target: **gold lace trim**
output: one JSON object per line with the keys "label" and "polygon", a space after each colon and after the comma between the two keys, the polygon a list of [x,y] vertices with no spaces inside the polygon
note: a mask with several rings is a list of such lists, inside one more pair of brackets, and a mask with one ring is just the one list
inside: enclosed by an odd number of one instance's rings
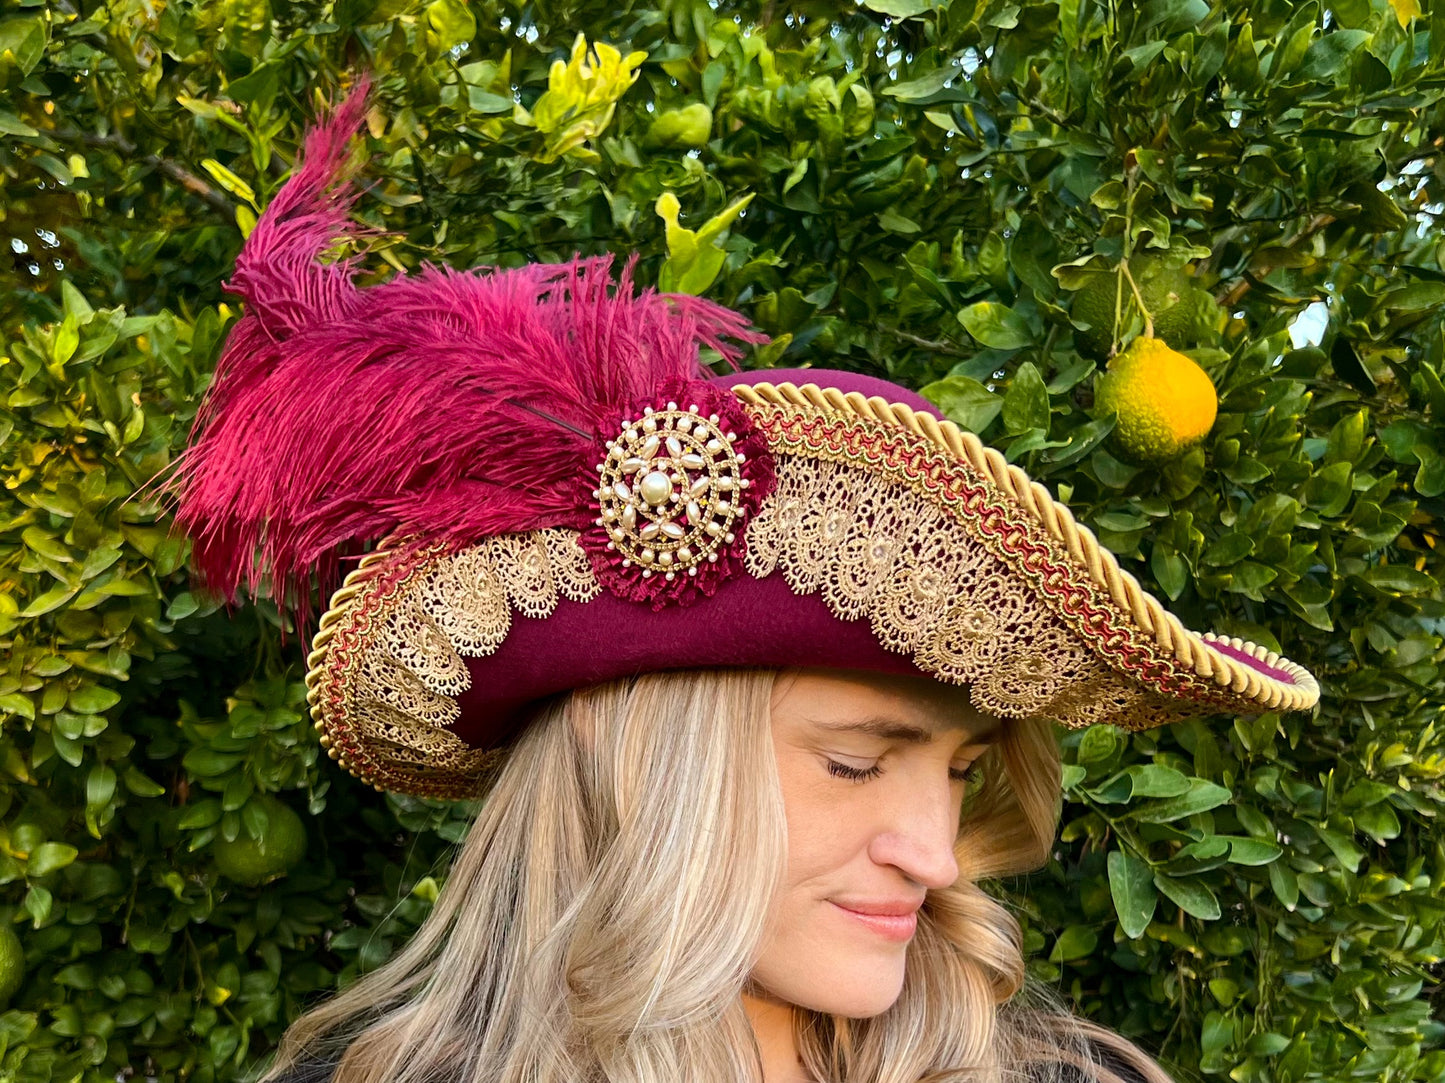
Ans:
{"label": "gold lace trim", "polygon": [[[495,759],[489,752],[470,747],[448,728],[459,716],[457,697],[471,685],[465,659],[494,653],[510,630],[513,610],[536,620],[550,615],[562,597],[585,603],[601,591],[574,530],[548,529],[530,533],[495,536],[465,551],[428,560],[398,591],[354,651],[349,668],[349,687],[341,690],[345,719],[371,763],[367,781],[400,773],[411,792],[424,792],[417,779],[478,776]],[[336,648],[331,638],[318,637],[317,652]],[[315,682],[312,701],[322,703],[325,689]]]}
{"label": "gold lace trim", "polygon": [[1123,717],[1153,725],[1159,697],[1117,675],[1072,635],[1017,575],[970,536],[958,521],[927,497],[905,490],[888,478],[841,463],[780,455],[776,462],[778,488],[749,527],[746,567],[755,578],[780,572],[796,594],[819,593],[840,620],[867,619],[877,640],[889,649],[912,656],[916,666],[943,681],[969,685],[974,706],[1004,717],[1051,716],[1074,726]]}

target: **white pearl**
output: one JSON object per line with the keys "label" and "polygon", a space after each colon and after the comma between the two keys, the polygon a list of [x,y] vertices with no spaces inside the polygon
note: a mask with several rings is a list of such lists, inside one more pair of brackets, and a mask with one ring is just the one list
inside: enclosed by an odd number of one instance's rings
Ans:
{"label": "white pearl", "polygon": [[645,440],[638,452],[639,457],[645,460],[650,460],[655,456],[660,446],[660,438],[655,435],[651,435]]}
{"label": "white pearl", "polygon": [[661,529],[664,535],[675,540],[680,539],[686,534],[685,529],[677,523],[672,521],[668,521],[661,524]]}
{"label": "white pearl", "polygon": [[682,455],[683,449],[680,441],[675,437],[668,437],[666,440],[666,446],[669,454],[675,457]]}
{"label": "white pearl", "polygon": [[612,490],[616,497],[623,501],[628,501],[631,497],[631,491],[627,484],[619,481],[612,486]]}
{"label": "white pearl", "polygon": [[666,503],[673,494],[672,479],[666,474],[659,471],[653,471],[642,478],[639,486],[639,490],[644,500],[655,507]]}
{"label": "white pearl", "polygon": [[656,523],[648,523],[640,530],[640,538],[644,541],[651,541],[655,539],[660,532],[660,526]]}

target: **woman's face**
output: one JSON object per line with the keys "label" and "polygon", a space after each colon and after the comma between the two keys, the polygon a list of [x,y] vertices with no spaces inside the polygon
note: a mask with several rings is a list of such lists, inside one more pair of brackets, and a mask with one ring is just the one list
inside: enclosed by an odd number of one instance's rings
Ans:
{"label": "woman's face", "polygon": [[771,998],[816,1011],[852,1018],[872,1017],[888,1009],[901,993],[907,951],[926,892],[950,886],[959,875],[954,850],[969,772],[998,728],[997,720],[972,710],[963,691],[923,679],[834,671],[804,671],[779,677],[772,703],[772,731],[786,813],[788,866],[752,983]]}

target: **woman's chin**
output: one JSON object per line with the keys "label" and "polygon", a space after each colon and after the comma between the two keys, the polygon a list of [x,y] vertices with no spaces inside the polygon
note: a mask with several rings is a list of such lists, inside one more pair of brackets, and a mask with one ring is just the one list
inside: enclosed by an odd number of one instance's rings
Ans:
{"label": "woman's chin", "polygon": [[902,991],[903,975],[901,966],[894,974],[886,965],[881,964],[875,967],[846,974],[834,972],[819,976],[814,980],[780,982],[785,988],[769,990],[772,995],[795,1006],[831,1016],[854,1019],[868,1019],[883,1014],[894,1006]]}

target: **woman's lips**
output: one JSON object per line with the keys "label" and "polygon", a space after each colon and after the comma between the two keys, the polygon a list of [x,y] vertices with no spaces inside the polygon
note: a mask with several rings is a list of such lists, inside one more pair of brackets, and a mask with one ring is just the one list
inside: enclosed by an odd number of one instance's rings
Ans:
{"label": "woman's lips", "polygon": [[841,912],[867,929],[884,939],[895,942],[906,942],[915,935],[917,923],[917,910],[893,906],[868,906],[869,913],[840,903],[832,902]]}

